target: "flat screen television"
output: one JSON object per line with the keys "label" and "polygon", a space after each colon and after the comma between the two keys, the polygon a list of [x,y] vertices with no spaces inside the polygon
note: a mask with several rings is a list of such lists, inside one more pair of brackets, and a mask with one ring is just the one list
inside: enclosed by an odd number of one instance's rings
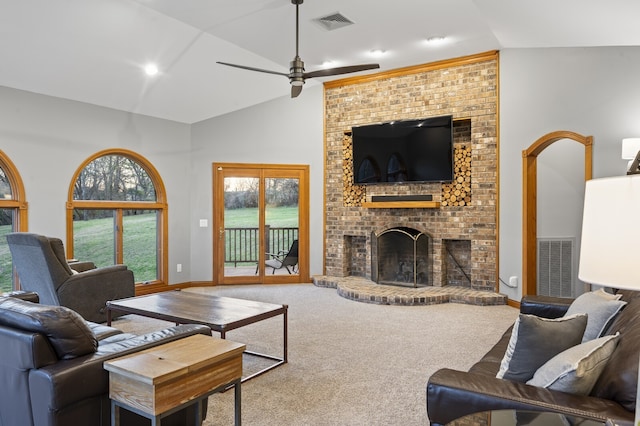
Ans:
{"label": "flat screen television", "polygon": [[443,182],[452,181],[454,176],[453,155],[453,116],[440,116],[417,120],[404,120],[352,127],[353,167],[354,184],[369,184],[423,182]]}

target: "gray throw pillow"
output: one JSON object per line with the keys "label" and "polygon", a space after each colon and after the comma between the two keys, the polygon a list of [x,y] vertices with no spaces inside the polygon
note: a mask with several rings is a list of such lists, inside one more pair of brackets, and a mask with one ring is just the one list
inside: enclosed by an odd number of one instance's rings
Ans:
{"label": "gray throw pillow", "polygon": [[587,315],[581,314],[553,319],[543,318],[528,314],[520,314],[514,325],[508,347],[502,360],[500,369],[496,377],[521,382],[526,382],[531,379],[539,367],[559,353],[580,343],[587,324]]}
{"label": "gray throw pillow", "polygon": [[615,317],[621,309],[625,306],[627,302],[606,297],[601,293],[597,291],[593,291],[581,295],[572,302],[565,315],[566,316],[577,314],[588,314],[587,326],[583,337],[582,342],[598,338]]}
{"label": "gray throw pillow", "polygon": [[619,300],[622,298],[622,294],[616,293],[618,294],[610,293],[605,291],[603,287],[598,289],[591,292],[593,293],[608,300]]}
{"label": "gray throw pillow", "polygon": [[533,377],[527,384],[578,395],[588,395],[605,367],[617,345],[619,338],[619,333],[588,341],[565,350],[548,361],[536,371]]}

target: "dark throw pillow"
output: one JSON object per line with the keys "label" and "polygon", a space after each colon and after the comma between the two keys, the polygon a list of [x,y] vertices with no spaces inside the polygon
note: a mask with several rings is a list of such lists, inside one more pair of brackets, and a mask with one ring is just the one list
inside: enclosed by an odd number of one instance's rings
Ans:
{"label": "dark throw pillow", "polygon": [[7,326],[45,335],[51,344],[59,359],[70,359],[95,352],[98,345],[97,339],[82,317],[74,311],[66,307],[42,305],[14,298],[8,297],[0,299],[0,324]]}
{"label": "dark throw pillow", "polygon": [[520,314],[514,325],[509,343],[498,373],[496,377],[521,382],[527,382],[542,365],[561,352],[580,343],[582,339],[587,323],[587,315],[581,314],[555,319],[549,319],[527,314]]}

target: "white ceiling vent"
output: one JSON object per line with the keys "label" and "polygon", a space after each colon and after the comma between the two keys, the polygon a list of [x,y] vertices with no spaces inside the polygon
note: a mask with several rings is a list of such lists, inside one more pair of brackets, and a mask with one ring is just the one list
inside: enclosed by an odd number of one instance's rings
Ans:
{"label": "white ceiling vent", "polygon": [[330,31],[354,24],[354,22],[350,20],[343,15],[338,12],[336,12],[313,20],[326,30]]}

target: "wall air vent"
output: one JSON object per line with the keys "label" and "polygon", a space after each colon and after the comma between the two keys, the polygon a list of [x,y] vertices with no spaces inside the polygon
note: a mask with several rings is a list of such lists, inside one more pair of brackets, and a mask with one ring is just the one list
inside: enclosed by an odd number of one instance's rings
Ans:
{"label": "wall air vent", "polygon": [[343,15],[337,12],[318,18],[314,19],[314,22],[318,23],[321,27],[328,31],[336,30],[337,29],[354,24],[354,22],[350,20]]}
{"label": "wall air vent", "polygon": [[537,269],[537,294],[540,295],[562,297],[574,297],[573,287],[573,283],[575,275],[575,268],[574,251],[575,239],[570,237],[568,238],[539,238],[537,241],[538,251],[537,260],[538,264]]}

